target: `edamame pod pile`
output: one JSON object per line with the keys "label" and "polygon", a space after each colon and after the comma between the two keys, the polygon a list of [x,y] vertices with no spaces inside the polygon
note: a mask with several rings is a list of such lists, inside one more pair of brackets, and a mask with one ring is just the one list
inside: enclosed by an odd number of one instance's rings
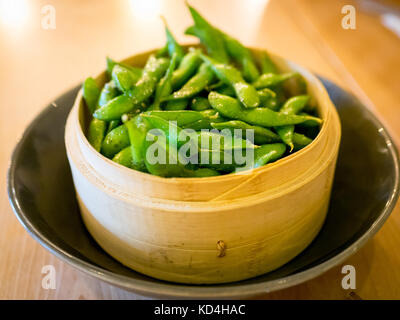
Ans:
{"label": "edamame pod pile", "polygon": [[184,49],[175,38],[164,19],[166,43],[156,54],[150,56],[144,66],[140,68],[117,62],[107,56],[107,71],[108,81],[100,88],[93,78],[87,78],[83,85],[83,97],[88,111],[91,116],[86,133],[88,140],[97,151],[115,162],[132,169],[163,177],[209,177],[257,168],[280,159],[307,146],[318,135],[322,122],[317,113],[313,99],[308,95],[306,81],[297,72],[280,72],[267,52],[255,54],[238,40],[212,25],[194,8],[188,5],[194,24],[187,29],[185,33],[198,38],[205,50],[198,48]]}

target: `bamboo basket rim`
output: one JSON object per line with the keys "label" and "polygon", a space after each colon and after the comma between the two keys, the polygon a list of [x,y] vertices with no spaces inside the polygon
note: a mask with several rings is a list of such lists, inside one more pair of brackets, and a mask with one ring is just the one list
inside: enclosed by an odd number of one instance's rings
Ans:
{"label": "bamboo basket rim", "polygon": [[[323,153],[325,152],[329,153],[323,165],[318,166],[316,170],[309,169],[305,171],[295,179],[295,183],[287,183],[278,187],[273,188],[261,193],[257,193],[235,199],[210,201],[201,201],[175,200],[160,198],[154,198],[143,195],[132,197],[126,192],[115,192],[115,188],[102,188],[102,192],[105,192],[116,198],[119,198],[142,207],[151,207],[160,209],[166,212],[174,212],[178,209],[183,212],[199,211],[204,212],[209,212],[214,211],[217,206],[221,210],[230,210],[239,208],[246,205],[250,202],[253,204],[267,200],[272,200],[283,195],[277,192],[266,194],[268,192],[284,187],[286,193],[294,191],[319,175],[330,163],[332,158],[336,156],[336,150],[340,142],[340,133],[341,129],[338,115],[334,114],[335,120],[339,134],[335,140],[334,147],[328,150],[324,149]],[[99,175],[95,169],[88,162],[83,165],[89,170],[86,173],[86,177],[91,180],[100,179]],[[77,149],[81,157],[83,157],[81,150]],[[97,189],[100,187],[96,182]],[[113,184],[112,182],[107,182]]]}
{"label": "bamboo basket rim", "polygon": [[[78,121],[78,135],[82,142],[93,152],[97,154],[100,159],[108,164],[128,173],[130,175],[134,174],[138,176],[138,178],[144,178],[158,182],[167,182],[173,184],[181,184],[186,182],[197,183],[206,183],[212,181],[228,182],[229,180],[237,178],[238,175],[244,175],[257,174],[263,171],[283,165],[289,161],[294,161],[315,146],[320,139],[327,126],[326,122],[331,112],[331,108],[328,108],[322,123],[318,134],[309,145],[283,158],[255,169],[252,169],[241,172],[235,172],[218,176],[208,177],[175,177],[167,178],[154,175],[129,168],[117,163],[106,157],[92,147],[84,133],[79,117],[80,109],[83,105],[82,87],[79,91],[74,103],[73,112],[75,111],[77,117],[74,119]],[[330,100],[328,93],[318,78],[311,72],[299,65],[276,54],[271,53],[270,56],[274,59],[280,59],[284,61],[290,66],[295,65],[302,73],[314,79],[319,91]],[[159,48],[150,50],[132,55],[122,60],[125,63],[139,56],[147,56],[156,52]],[[190,47],[202,47],[198,44],[187,44],[182,46],[186,49]],[[96,80],[105,75],[106,71],[105,70],[93,77]],[[264,50],[260,48],[248,47],[254,52]],[[317,108],[318,109],[322,108],[318,103]],[[307,84],[309,82],[306,78]],[[193,203],[193,201],[188,202]]]}

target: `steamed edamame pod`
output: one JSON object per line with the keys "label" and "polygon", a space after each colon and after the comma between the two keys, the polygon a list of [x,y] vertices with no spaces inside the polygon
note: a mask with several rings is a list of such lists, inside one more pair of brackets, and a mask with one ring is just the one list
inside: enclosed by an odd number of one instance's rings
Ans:
{"label": "steamed edamame pod", "polygon": [[167,101],[167,103],[165,106],[165,110],[169,111],[180,110],[185,110],[189,103],[189,99],[179,99],[177,100],[173,100]]}
{"label": "steamed edamame pod", "polygon": [[98,119],[104,121],[119,120],[123,114],[130,112],[134,108],[134,104],[131,98],[125,94],[118,96],[111,100],[101,107],[94,112],[93,116]]}
{"label": "steamed edamame pod", "polygon": [[303,148],[312,142],[312,139],[302,134],[297,133],[295,132],[293,136],[294,150],[299,150]]}
{"label": "steamed edamame pod", "polygon": [[122,124],[108,133],[105,137],[102,143],[101,151],[106,157],[111,158],[117,153],[123,149],[130,145],[129,135],[126,126]]}
{"label": "steamed edamame pod", "polygon": [[115,65],[112,71],[112,79],[118,89],[123,92],[126,92],[133,88],[133,87],[138,80],[139,80],[140,76],[135,74],[127,68],[120,65]]}
{"label": "steamed edamame pod", "polygon": [[145,115],[151,115],[159,117],[167,121],[173,121],[177,122],[177,125],[181,127],[197,121],[202,120],[206,118],[206,116],[199,112],[190,110],[185,110],[183,111],[147,111],[142,114]]}
{"label": "steamed edamame pod", "polygon": [[153,55],[151,55],[146,63],[141,76],[134,87],[126,94],[132,99],[132,103],[135,107],[141,103],[151,96],[155,89],[158,82],[164,74],[169,64],[169,60],[165,58],[157,58]]}
{"label": "steamed edamame pod", "polygon": [[163,21],[165,27],[165,31],[167,40],[167,45],[166,43],[168,53],[171,58],[174,54],[176,55],[177,63],[178,64],[180,63],[184,55],[184,50],[176,40],[173,35],[169,29],[166,21],[164,17],[161,17]]}
{"label": "steamed edamame pod", "polygon": [[229,58],[225,46],[224,40],[220,32],[211,25],[200,15],[198,11],[189,5],[188,7],[193,19],[195,27],[195,32],[196,36],[200,39],[201,43],[206,47],[209,55],[218,61],[222,63],[229,63]]}
{"label": "steamed edamame pod", "polygon": [[255,150],[254,162],[253,167],[256,168],[260,167],[266,164],[277,160],[280,159],[286,150],[286,148],[284,144],[280,143],[277,143],[273,144],[267,144],[263,145],[258,149]]}
{"label": "steamed edamame pod", "polygon": [[[297,96],[288,99],[279,112],[281,114],[290,115],[294,115],[301,111],[305,106],[308,102],[310,98],[308,95],[303,95]],[[292,125],[276,126],[275,129],[279,136],[281,137],[282,141],[290,147],[290,152],[294,149],[293,138],[294,130],[295,128],[293,124]]]}
{"label": "steamed edamame pod", "polygon": [[220,31],[225,42],[226,47],[228,52],[231,57],[235,59],[241,65],[243,72],[243,76],[247,81],[252,82],[258,79],[260,74],[255,63],[252,55],[249,49],[242,45],[239,41],[228,35]]}
{"label": "steamed edamame pod", "polygon": [[133,88],[129,90],[125,93],[113,99],[97,110],[95,112],[93,116],[97,119],[107,121],[119,119],[122,115],[136,110],[140,108],[142,103],[152,95],[158,82],[164,73],[168,66],[168,59],[162,58],[157,58],[153,55],[151,55],[146,63],[141,76]]}
{"label": "steamed edamame pod", "polygon": [[271,59],[266,51],[262,51],[260,55],[260,59],[261,71],[263,74],[272,73],[277,73],[278,71],[277,67]]}
{"label": "steamed edamame pod", "polygon": [[258,107],[260,103],[260,99],[258,94],[255,88],[250,84],[246,83],[241,74],[240,71],[231,65],[222,64],[215,60],[211,58],[201,54],[201,57],[205,62],[210,64],[217,77],[226,84],[231,86],[234,90],[239,101],[247,108],[253,108]]}
{"label": "steamed edamame pod", "polygon": [[130,146],[126,147],[116,154],[112,159],[113,161],[122,165],[126,167],[134,169],[135,168],[132,159],[132,154]]}
{"label": "steamed edamame pod", "polygon": [[244,108],[237,99],[227,96],[222,95],[216,92],[210,92],[209,96],[209,100],[212,107],[226,117],[232,119],[236,119],[244,121],[250,124],[268,127],[280,126],[284,125],[301,123],[307,121],[312,121],[319,124],[323,121],[318,118],[310,116],[292,115],[288,115],[275,112],[267,108]]}
{"label": "steamed edamame pod", "polygon": [[[235,61],[241,65],[243,72],[243,76],[247,81],[251,82],[256,81],[260,74],[255,63],[251,53],[249,49],[244,46],[237,40],[225,33],[218,29],[214,27],[215,30],[219,32],[224,42],[227,52]],[[196,36],[200,38],[201,32],[194,25],[186,29],[185,34]]]}
{"label": "steamed edamame pod", "polygon": [[121,124],[121,121],[119,120],[113,120],[109,122],[108,125],[106,132],[106,135]]}
{"label": "steamed edamame pod", "polygon": [[97,85],[95,80],[93,78],[89,77],[90,78],[86,78],[84,82],[82,87],[82,91],[83,97],[88,108],[90,113],[92,113],[96,110],[100,94],[100,90]]}
{"label": "steamed edamame pod", "polygon": [[203,111],[209,109],[211,109],[211,106],[207,98],[203,97],[196,97],[192,99],[190,106],[191,109],[195,111]]}
{"label": "steamed edamame pod", "polygon": [[[104,136],[106,129],[107,124],[103,121],[93,118],[90,122],[88,128],[87,135],[89,143],[97,150],[95,151],[100,151],[101,146]],[[98,103],[100,94],[100,90],[97,85],[95,80],[92,78],[87,78],[83,85],[83,97],[90,112],[93,112],[98,107]]]}
{"label": "steamed edamame pod", "polygon": [[161,105],[162,99],[170,94],[172,90],[172,76],[177,62],[178,56],[176,53],[173,53],[172,56],[170,63],[166,72],[164,76],[159,82],[156,87],[155,93],[154,100],[152,104],[148,109],[149,110],[159,110],[161,109]]}
{"label": "steamed edamame pod", "polygon": [[245,130],[253,130],[254,136],[254,143],[258,145],[274,142],[279,142],[281,139],[277,134],[272,131],[268,129],[263,127],[250,125],[242,121],[236,120],[230,120],[232,121],[222,122],[216,123],[212,122],[211,125],[214,129],[222,130],[226,128],[231,130],[233,133],[235,129],[241,130],[241,136],[245,137]]}
{"label": "steamed edamame pod", "polygon": [[265,73],[260,76],[254,83],[253,81],[253,86],[257,89],[262,89],[268,87],[272,87],[278,85],[287,80],[298,75],[298,73],[294,72],[289,72],[287,73],[280,74],[272,73]]}
{"label": "steamed edamame pod", "polygon": [[207,85],[211,83],[215,78],[214,72],[212,70],[210,65],[203,63],[200,67],[197,73],[179,90],[175,92],[166,100],[183,99],[190,98],[194,96],[199,93],[207,87]]}
{"label": "steamed edamame pod", "polygon": [[106,83],[101,91],[100,96],[98,102],[98,106],[101,107],[103,106],[118,95],[119,95],[119,92],[117,87],[114,81],[112,80]]}
{"label": "steamed edamame pod", "polygon": [[101,120],[99,120],[95,118],[94,118],[90,121],[87,134],[88,138],[88,140],[93,147],[99,152],[100,151],[105,132],[106,131],[107,123]]}
{"label": "steamed edamame pod", "polygon": [[140,115],[135,117],[124,123],[128,131],[129,138],[131,146],[130,145],[132,161],[132,165],[136,170],[145,172],[147,171],[145,163],[145,145],[146,135],[149,129],[147,124]]}
{"label": "steamed edamame pod", "polygon": [[180,63],[178,68],[173,72],[172,79],[172,87],[174,91],[182,87],[190,78],[196,71],[200,65],[202,61],[200,57],[201,52],[199,49],[190,50],[182,59],[181,63]]}
{"label": "steamed edamame pod", "polygon": [[115,65],[118,65],[128,69],[133,73],[135,74],[138,79],[141,75],[142,71],[142,69],[131,66],[124,63],[114,61],[114,60],[108,57],[106,58],[107,66],[107,73],[109,77],[111,77],[112,71]]}

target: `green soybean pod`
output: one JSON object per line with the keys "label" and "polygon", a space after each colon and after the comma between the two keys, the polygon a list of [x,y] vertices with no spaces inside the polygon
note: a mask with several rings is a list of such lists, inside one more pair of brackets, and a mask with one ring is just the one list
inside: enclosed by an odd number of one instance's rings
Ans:
{"label": "green soybean pod", "polygon": [[241,42],[224,33],[220,31],[225,42],[227,50],[230,56],[234,58],[242,67],[243,75],[246,80],[250,82],[257,80],[260,74],[254,61],[252,54],[249,49],[244,46]]}
{"label": "green soybean pod", "polygon": [[118,65],[128,69],[138,77],[140,77],[142,72],[142,69],[125,64],[126,63],[117,62],[112,59],[108,57],[106,58],[107,66],[107,73],[109,77],[111,77],[112,71],[115,65]]}
{"label": "green soybean pod", "polygon": [[[301,127],[307,127],[305,128],[311,127],[309,128],[317,127],[321,124],[319,123],[315,123],[317,122],[310,120],[312,121],[305,121],[297,125]],[[304,112],[300,112],[299,115],[302,116],[311,116],[308,113]]]}
{"label": "green soybean pod", "polygon": [[170,100],[190,98],[196,95],[205,89],[215,78],[214,73],[209,65],[204,62],[200,67],[198,71],[182,88],[174,92],[169,98],[164,100]]}
{"label": "green soybean pod", "polygon": [[177,54],[173,53],[170,63],[166,72],[164,76],[159,82],[156,87],[155,94],[153,102],[148,109],[149,110],[161,110],[161,101],[162,99],[170,94],[172,90],[172,85],[171,83],[173,72],[175,68],[177,60]]}
{"label": "green soybean pod", "polygon": [[[228,135],[211,131],[204,131],[202,130],[196,134],[198,134],[198,144],[201,149],[205,148],[213,150],[217,148],[221,150],[249,149],[256,149],[259,147],[252,142],[248,140],[243,139],[234,135]],[[205,146],[201,145],[206,142]]]}
{"label": "green soybean pod", "polygon": [[207,98],[203,97],[196,97],[192,99],[190,106],[191,109],[195,111],[203,111],[209,109],[211,109],[211,106]]}
{"label": "green soybean pod", "polygon": [[[144,154],[145,152],[144,161],[147,169],[149,173],[159,176],[168,178],[169,177],[183,177],[188,176],[188,171],[183,164],[179,161],[177,149],[172,144],[168,143],[166,139],[159,136],[155,136],[149,132],[147,136],[149,138],[144,141]],[[159,158],[160,155],[164,155],[164,159],[161,159],[161,161],[156,161],[155,157]],[[152,136],[153,140],[150,139]]]}
{"label": "green soybean pod", "polygon": [[91,114],[96,110],[100,94],[100,90],[97,85],[96,81],[93,78],[89,77],[85,79],[85,80],[82,87],[83,97],[90,113]]}
{"label": "green soybean pod", "polygon": [[121,124],[121,120],[113,120],[109,122],[108,125],[106,133],[106,135]]}
{"label": "green soybean pod", "polygon": [[299,150],[303,148],[312,142],[313,140],[306,136],[295,132],[293,136],[294,150]]}
{"label": "green soybean pod", "polygon": [[167,41],[167,49],[170,57],[172,58],[172,57],[175,53],[177,57],[176,57],[178,64],[180,63],[184,55],[184,51],[183,49],[176,40],[175,38],[169,29],[166,21],[164,17],[162,15],[161,18],[164,24],[165,28],[166,35]]}
{"label": "green soybean pod", "polygon": [[129,120],[124,123],[128,130],[129,138],[131,146],[132,161],[132,165],[136,170],[140,171],[147,172],[145,161],[145,142],[147,133],[149,129],[147,122],[143,120],[143,119],[139,114],[133,118]]}
{"label": "green soybean pod", "polygon": [[283,87],[285,91],[290,95],[288,96],[294,96],[303,95],[307,93],[307,83],[303,76],[299,74],[297,75],[299,76],[293,77],[284,82]]}
{"label": "green soybean pod", "polygon": [[244,108],[237,99],[227,96],[222,95],[216,92],[210,92],[209,99],[211,106],[223,116],[232,119],[241,120],[250,124],[266,127],[283,126],[281,125],[298,124],[307,121],[312,121],[318,124],[322,123],[322,120],[316,117],[296,115],[288,115],[275,112],[267,108]]}
{"label": "green soybean pod", "polygon": [[152,54],[147,61],[140,78],[132,89],[127,92],[128,95],[131,99],[134,106],[138,105],[145,101],[146,99],[150,98],[154,91],[158,82],[164,74],[168,67],[169,63],[169,59],[163,58],[157,58]]}
{"label": "green soybean pod", "polygon": [[285,144],[280,143],[276,143],[274,144],[268,144],[260,146],[260,148],[256,149],[255,152],[254,163],[253,167],[256,168],[260,167],[266,164],[277,160],[281,158],[285,152],[286,148]]}
{"label": "green soybean pod", "polygon": [[160,111],[154,110],[156,111],[147,111],[143,113],[143,115],[147,115],[156,116],[168,121],[176,121],[178,126],[182,126],[201,120],[206,119],[206,116],[199,112],[194,111],[190,110],[174,111]]}
{"label": "green soybean pod", "polygon": [[208,177],[217,176],[221,174],[216,170],[215,170],[208,168],[200,168],[196,170],[193,170],[192,173],[192,177]]}
{"label": "green soybean pod", "polygon": [[275,64],[269,56],[267,52],[266,51],[262,51],[260,54],[260,58],[259,60],[261,68],[261,70],[263,74],[270,73],[278,73],[278,70]]}
{"label": "green soybean pod", "polygon": [[189,101],[189,99],[181,99],[177,100],[173,100],[167,101],[167,103],[164,108],[166,111],[183,110],[187,108]]}
{"label": "green soybean pod", "polygon": [[100,151],[104,135],[107,127],[107,123],[103,121],[94,118],[90,121],[89,125],[87,135],[89,143],[99,152]]}
{"label": "green soybean pod", "polygon": [[166,43],[162,48],[157,51],[155,56],[157,57],[155,58],[165,57],[167,56],[169,52],[168,51],[168,44]]}
{"label": "green soybean pod", "polygon": [[[93,118],[90,122],[88,127],[87,136],[89,143],[97,150],[95,151],[100,151],[101,146],[104,136],[106,129],[107,124],[103,121]],[[100,94],[100,91],[94,79],[92,78],[87,78],[83,85],[83,97],[86,103],[88,108],[91,113],[98,107],[98,102]]]}
{"label": "green soybean pod", "polygon": [[282,74],[270,73],[265,73],[260,76],[256,81],[252,83],[255,88],[258,89],[263,89],[263,88],[276,86],[293,77],[298,76],[298,72],[289,72],[287,73]]}
{"label": "green soybean pod", "polygon": [[109,158],[111,158],[117,153],[126,147],[130,145],[128,130],[124,124],[122,124],[107,134],[102,142],[101,151],[102,154]]}
{"label": "green soybean pod", "polygon": [[[299,113],[303,109],[310,99],[309,95],[302,95],[296,96],[291,98],[287,100],[280,110],[279,113],[287,115],[293,115]],[[281,137],[282,141],[290,147],[290,152],[294,149],[293,139],[294,129],[295,129],[294,125],[287,125],[285,126],[279,126],[274,128],[280,137]]]}
{"label": "green soybean pod", "polygon": [[200,114],[205,118],[213,122],[222,122],[227,121],[227,119],[221,116],[221,114],[217,111],[213,109],[206,109],[208,110],[201,111]]}
{"label": "green soybean pod", "polygon": [[207,49],[209,55],[215,59],[223,63],[229,63],[229,57],[226,50],[224,40],[222,36],[219,31],[214,28],[207,20],[202,17],[196,9],[187,4],[195,25],[194,31],[196,35]]}
{"label": "green soybean pod", "polygon": [[162,118],[152,115],[148,115],[146,114],[141,116],[148,122],[149,126],[149,128],[153,129],[157,129],[164,133],[164,135],[165,139],[175,144],[179,147],[180,146],[185,143],[182,141],[178,140],[178,136],[182,130],[180,127],[173,123]]}
{"label": "green soybean pod", "polygon": [[[231,150],[219,150],[205,149],[203,148],[199,150],[198,158],[199,166],[202,168],[207,168],[218,171],[224,173],[228,173],[233,172],[236,168],[240,166],[239,164],[235,163],[235,158],[233,152],[238,152]],[[219,160],[214,162],[213,159]],[[243,150],[239,152],[247,152]]]}
{"label": "green soybean pod", "polygon": [[291,97],[291,98],[287,100],[280,110],[280,113],[287,114],[296,114],[303,110],[304,108],[310,100],[310,96],[308,95],[299,95],[297,96]]}
{"label": "green soybean pod", "polygon": [[133,88],[133,87],[138,80],[139,80],[140,76],[138,76],[132,72],[127,68],[119,65],[115,65],[112,71],[112,79],[119,90],[123,92],[126,92]]}
{"label": "green soybean pod", "polygon": [[265,144],[273,142],[279,142],[281,139],[277,134],[272,131],[268,129],[263,127],[250,125],[242,121],[236,120],[231,120],[231,121],[215,123],[211,123],[211,126],[216,129],[221,130],[226,128],[231,130],[234,134],[236,128],[237,129],[242,130],[241,134],[245,137],[246,130],[253,130],[254,136],[254,143],[258,145]]}
{"label": "green soybean pod", "polygon": [[194,122],[188,124],[182,125],[182,129],[192,129],[196,131],[199,131],[203,129],[213,129],[211,125],[211,121],[207,119],[201,119],[203,120],[198,120]]}
{"label": "green soybean pod", "polygon": [[[236,39],[232,37],[218,29],[214,27],[214,29],[218,31],[224,41],[226,49],[228,53],[235,61],[241,65],[243,71],[243,75],[246,80],[252,82],[256,80],[259,76],[259,72],[256,65],[252,55],[251,51]],[[185,34],[190,35],[196,36],[200,33],[195,26],[191,26],[186,29]]]}
{"label": "green soybean pod", "polygon": [[245,107],[249,108],[253,108],[258,107],[260,103],[260,99],[258,94],[256,90],[252,85],[247,83],[243,78],[239,70],[232,66],[219,63],[219,62],[211,58],[201,54],[201,57],[205,62],[210,64],[217,77],[223,82],[228,85],[232,86],[235,92],[238,99]]}
{"label": "green soybean pod", "polygon": [[192,50],[189,49],[189,51],[182,59],[177,69],[173,73],[171,83],[172,81],[172,87],[174,91],[182,87],[196,72],[202,61],[200,57],[201,50],[198,49]]}
{"label": "green soybean pod", "polygon": [[280,106],[276,92],[268,88],[264,88],[257,91],[259,95],[260,99],[260,107],[265,107],[270,109],[274,111],[278,111]]}
{"label": "green soybean pod", "polygon": [[101,107],[117,96],[118,96],[120,92],[119,91],[113,80],[112,80],[107,83],[106,83],[101,91],[100,96],[98,102],[98,106]]}
{"label": "green soybean pod", "polygon": [[196,36],[196,29],[194,25],[187,27],[184,32],[185,36],[186,35]]}
{"label": "green soybean pod", "polygon": [[[211,123],[225,122],[227,119],[221,116],[218,111],[217,111],[213,109],[209,109],[201,111],[197,112],[198,111],[192,111],[199,115],[201,118],[191,122],[188,121],[180,125],[183,128],[190,128],[194,130],[199,131],[202,129],[212,129]],[[179,121],[178,124],[179,126]]]}
{"label": "green soybean pod", "polygon": [[118,153],[112,158],[113,161],[122,165],[129,168],[134,168],[133,160],[132,158],[132,154],[130,146],[126,147]]}
{"label": "green soybean pod", "polygon": [[257,91],[258,95],[259,95],[261,104],[267,103],[266,102],[266,101],[272,98],[276,98],[276,93],[272,90],[268,88],[264,88]]}
{"label": "green soybean pod", "polygon": [[[230,96],[232,97],[236,97],[236,95],[235,91],[231,86],[224,84],[224,85],[220,87],[215,90],[216,91],[221,94],[224,95]],[[261,97],[260,100],[261,102]]]}
{"label": "green soybean pod", "polygon": [[275,130],[285,144],[289,146],[290,149],[289,152],[292,152],[294,147],[293,140],[294,128],[296,127],[293,125],[287,125],[283,126],[278,126],[274,127]]}
{"label": "green soybean pod", "polygon": [[284,154],[286,150],[285,144],[281,143],[274,143],[272,144],[266,144],[262,145],[254,151],[254,157],[248,162],[243,165],[237,167],[236,170],[241,172],[244,171],[257,168],[280,159]]}
{"label": "green soybean pod", "polygon": [[[103,106],[95,111],[93,115],[96,118],[104,121],[119,120],[123,114],[127,113],[131,111],[135,108],[135,105],[130,97],[125,94],[116,97],[109,101]],[[137,109],[140,105],[136,105]]]}

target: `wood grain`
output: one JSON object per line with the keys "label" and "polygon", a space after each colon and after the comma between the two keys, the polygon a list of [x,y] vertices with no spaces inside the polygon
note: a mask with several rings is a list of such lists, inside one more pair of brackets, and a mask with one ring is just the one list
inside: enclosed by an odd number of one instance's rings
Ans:
{"label": "wood grain", "polygon": [[[45,105],[90,74],[95,74],[104,68],[104,56],[108,54],[117,59],[158,46],[164,41],[162,25],[158,18],[159,13],[164,14],[180,41],[189,42],[190,38],[182,36],[184,28],[190,24],[190,18],[182,1],[176,0],[154,0],[152,5],[141,7],[131,1],[74,1],[60,0],[54,3],[57,15],[57,30],[45,30],[40,27],[40,8],[49,1],[25,1],[28,8],[25,23],[4,24],[5,19],[0,19],[0,122],[0,168],[3,173],[0,177],[0,299],[139,299],[143,298],[86,276],[54,257],[29,236],[14,216],[7,200],[5,174],[12,149],[26,126]],[[356,94],[373,108],[388,125],[396,136],[400,136],[400,90],[398,81],[400,42],[397,36],[382,26],[378,16],[363,12],[355,1],[291,0],[252,1],[226,0],[192,0],[191,2],[213,22],[228,32],[238,36],[244,43],[260,47],[264,46],[329,78]],[[400,207],[398,204],[391,216],[377,235],[344,264],[353,264],[357,271],[357,294],[364,299],[400,299],[400,293]],[[341,288],[341,265],[317,278],[295,287],[262,296],[263,299],[345,299],[349,293]],[[345,30],[341,28],[341,7],[345,4],[355,4],[357,11],[357,30]],[[42,266],[54,264],[57,274],[57,290],[42,290]]]}

